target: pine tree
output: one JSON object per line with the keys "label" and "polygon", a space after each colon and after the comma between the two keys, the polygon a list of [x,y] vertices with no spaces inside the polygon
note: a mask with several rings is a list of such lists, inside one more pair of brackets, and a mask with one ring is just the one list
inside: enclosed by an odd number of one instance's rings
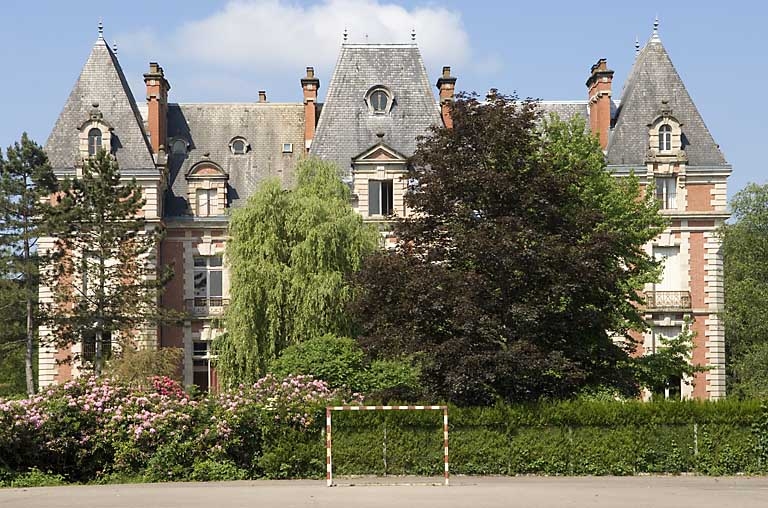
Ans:
{"label": "pine tree", "polygon": [[86,342],[93,341],[93,368],[96,375],[101,373],[105,355],[104,348],[117,334],[127,347],[133,346],[130,337],[149,324],[164,320],[167,316],[158,306],[160,291],[171,275],[167,270],[157,271],[155,252],[162,235],[162,228],[147,222],[141,212],[145,202],[140,187],[135,180],[122,180],[116,160],[108,153],[102,151],[84,163],[80,177],[62,182],[61,191],[51,209],[50,219],[55,232],[51,263],[44,272],[45,281],[52,290],[53,302],[48,309],[55,344],[60,347],[83,341],[83,352],[80,359],[84,361]]}
{"label": "pine tree", "polygon": [[[27,393],[31,396],[35,391],[33,365],[38,313],[38,265],[40,261],[36,247],[38,238],[45,235],[47,200],[56,189],[56,179],[44,151],[24,133],[20,141],[7,149],[7,162],[0,157],[0,253],[2,275],[5,279],[3,299],[9,310],[16,310],[11,319],[24,319],[25,361],[25,376]],[[12,332],[17,326],[3,326],[3,333]],[[9,317],[3,308],[4,320]],[[23,314],[19,315],[18,311],[23,308]]]}
{"label": "pine tree", "polygon": [[227,333],[214,344],[218,354],[217,371],[226,384],[255,381],[286,346],[331,333],[341,336],[348,335],[350,324],[345,308],[352,295],[345,276],[359,268],[362,258],[376,249],[378,243],[377,232],[362,223],[361,217],[350,207],[350,191],[341,181],[334,165],[311,159],[299,164],[296,190],[283,190],[277,180],[266,180],[243,208],[235,211],[232,216],[226,253],[230,274],[230,304],[226,316]]}

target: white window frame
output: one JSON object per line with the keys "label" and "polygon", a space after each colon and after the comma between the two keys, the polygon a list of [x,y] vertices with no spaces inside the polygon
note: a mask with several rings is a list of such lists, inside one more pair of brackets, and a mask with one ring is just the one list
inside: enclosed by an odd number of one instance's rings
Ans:
{"label": "white window frame", "polygon": [[655,196],[657,200],[659,200],[662,210],[672,210],[677,209],[676,195],[677,185],[677,178],[674,176],[658,176],[654,178],[655,182]]}
{"label": "white window frame", "polygon": [[[368,216],[388,216],[394,214],[394,179],[368,179]],[[385,204],[389,205],[388,213],[384,213]],[[383,191],[386,186],[389,191],[388,195]],[[373,192],[373,187],[377,187],[377,192]],[[373,208],[374,203],[376,206],[376,212]],[[385,202],[387,195],[389,199]]]}
{"label": "white window frame", "polygon": [[671,151],[672,147],[672,127],[668,124],[664,123],[659,128],[658,150],[664,152]]}
{"label": "white window frame", "polygon": [[[213,256],[194,256],[193,265],[193,293],[195,307],[219,307],[223,306],[224,289],[223,264],[223,259],[221,255],[215,255]],[[219,289],[218,294],[212,293],[211,275],[217,272],[219,279]],[[205,282],[205,287],[204,294],[198,292],[198,275],[202,275]]]}
{"label": "white window frame", "polygon": [[200,217],[208,217],[217,215],[218,203],[218,190],[214,188],[198,188],[196,191],[196,215]]}

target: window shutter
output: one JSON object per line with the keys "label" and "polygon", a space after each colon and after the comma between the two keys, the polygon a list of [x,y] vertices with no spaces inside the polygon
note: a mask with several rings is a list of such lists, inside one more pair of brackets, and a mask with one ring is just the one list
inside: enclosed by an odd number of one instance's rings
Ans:
{"label": "window shutter", "polygon": [[380,215],[381,213],[380,205],[381,183],[380,181],[373,180],[369,180],[369,191],[368,195],[369,215]]}

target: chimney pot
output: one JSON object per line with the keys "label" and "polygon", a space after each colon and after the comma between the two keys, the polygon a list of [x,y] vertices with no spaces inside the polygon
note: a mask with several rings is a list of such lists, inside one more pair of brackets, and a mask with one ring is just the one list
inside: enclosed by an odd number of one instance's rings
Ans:
{"label": "chimney pot", "polygon": [[306,77],[309,78],[314,78],[314,68],[312,67],[307,67],[306,70]]}
{"label": "chimney pot", "polygon": [[444,66],[442,69],[442,76],[445,78],[449,78],[450,76],[451,71],[451,67],[449,66]]}
{"label": "chimney pot", "polygon": [[267,101],[266,91],[262,90],[261,89],[258,93],[259,97],[259,102],[262,103],[266,103]]}

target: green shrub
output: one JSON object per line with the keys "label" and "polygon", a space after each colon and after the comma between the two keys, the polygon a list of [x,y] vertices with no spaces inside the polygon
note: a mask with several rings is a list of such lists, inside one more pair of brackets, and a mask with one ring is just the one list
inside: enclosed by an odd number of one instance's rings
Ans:
{"label": "green shrub", "polygon": [[239,468],[231,461],[221,461],[206,459],[208,460],[196,461],[194,464],[189,479],[195,481],[221,481],[242,480],[248,478],[248,472]]}
{"label": "green shrub", "polygon": [[15,488],[43,487],[46,486],[60,486],[68,483],[65,478],[61,475],[48,472],[43,472],[36,468],[33,468],[27,472],[17,475],[10,481],[9,486]]}
{"label": "green shrub", "polygon": [[358,377],[365,368],[365,362],[364,353],[353,339],[328,334],[319,338],[311,339],[288,347],[283,352],[270,366],[270,372],[281,378],[291,375],[311,375],[317,379],[321,379],[328,383],[331,388],[345,386],[356,392],[358,388]]}

